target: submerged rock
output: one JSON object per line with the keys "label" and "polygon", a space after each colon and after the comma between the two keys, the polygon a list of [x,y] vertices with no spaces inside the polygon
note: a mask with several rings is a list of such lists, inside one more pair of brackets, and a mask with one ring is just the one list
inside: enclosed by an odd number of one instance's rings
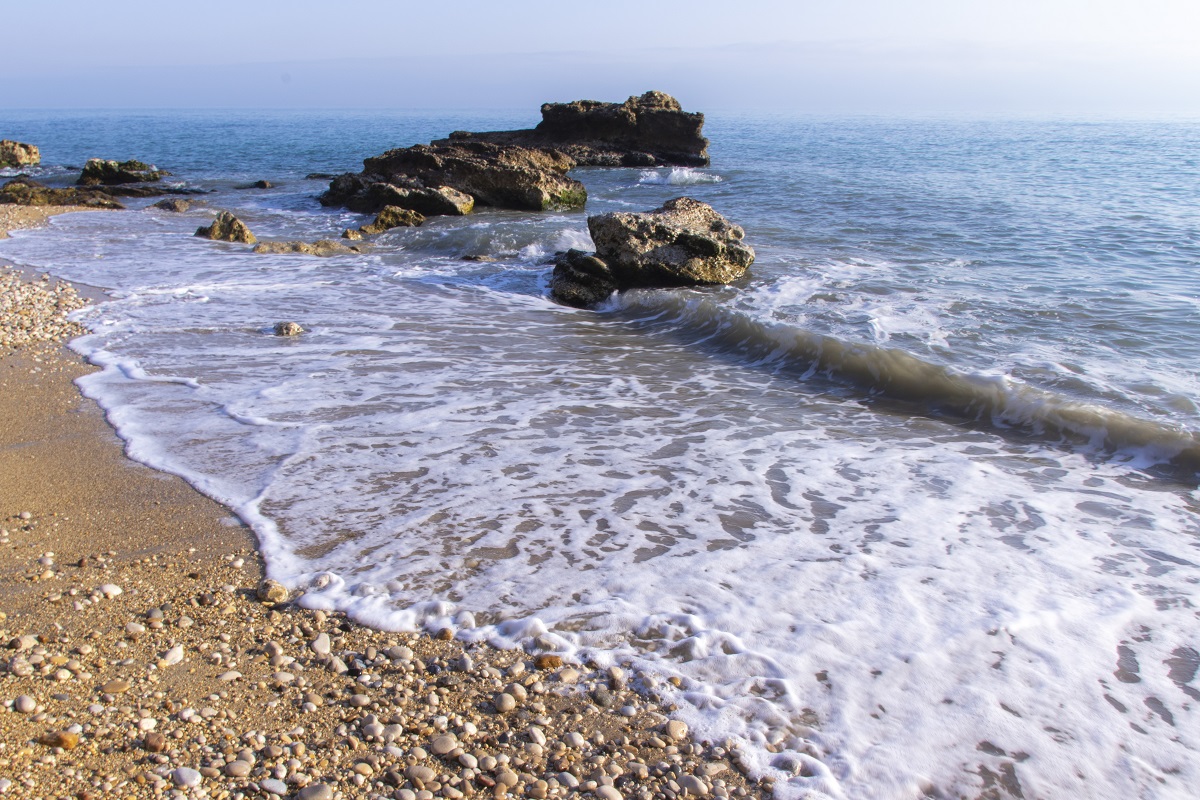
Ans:
{"label": "submerged rock", "polygon": [[18,177],[6,183],[0,190],[0,204],[9,204],[33,206],[58,205],[69,206],[85,206],[94,208],[123,209],[123,205],[105,192],[93,189],[67,188],[51,188],[25,177]]}
{"label": "submerged rock", "polygon": [[153,165],[134,160],[121,162],[96,158],[88,160],[76,185],[86,186],[104,185],[108,186],[133,183],[155,182],[172,173],[158,169]]}
{"label": "submerged rock", "polygon": [[263,254],[300,254],[324,257],[360,252],[358,248],[345,245],[332,240],[323,239],[312,243],[297,241],[273,242],[260,242],[253,248],[253,252]]}
{"label": "submerged rock", "polygon": [[593,257],[578,251],[571,251],[559,257],[551,281],[551,295],[560,302],[577,307],[590,307],[608,297],[613,291],[639,287],[656,288],[728,283],[742,276],[754,260],[754,250],[743,243],[744,231],[706,204],[687,197],[667,201],[661,208],[647,213],[616,212],[588,217],[588,228],[597,249]]}
{"label": "submerged rock", "polygon": [[650,91],[638,96],[631,96],[623,103],[611,103],[588,100],[544,104],[541,109],[543,119],[535,129],[476,133],[456,131],[447,139],[433,142],[434,146],[454,143],[483,142],[518,146],[555,149],[565,153],[582,166],[655,166],[660,165],[705,166],[709,164],[708,141],[702,134],[704,114],[684,111],[676,99],[662,92]]}
{"label": "submerged rock", "polygon": [[378,214],[372,224],[359,228],[363,234],[378,234],[397,227],[414,227],[419,226],[427,219],[421,214],[412,210],[395,206],[385,206]]}
{"label": "submerged rock", "polygon": [[249,244],[257,243],[257,239],[245,224],[228,211],[221,211],[210,226],[202,226],[197,229],[195,236],[216,240]]}
{"label": "submerged rock", "polygon": [[[273,328],[274,335],[279,336],[298,336],[305,332],[301,325],[295,322],[290,321],[276,322]],[[264,581],[258,590],[260,599],[267,599],[262,596],[264,591],[264,586],[268,583],[276,583],[272,581],[268,582]],[[286,600],[286,589],[284,596]]]}
{"label": "submerged rock", "polygon": [[180,213],[187,212],[190,208],[190,201],[174,198],[170,198],[159,201],[153,204],[153,207],[171,212]]}
{"label": "submerged rock", "polygon": [[39,148],[33,145],[5,139],[0,141],[0,167],[18,167],[39,165],[41,160]]}

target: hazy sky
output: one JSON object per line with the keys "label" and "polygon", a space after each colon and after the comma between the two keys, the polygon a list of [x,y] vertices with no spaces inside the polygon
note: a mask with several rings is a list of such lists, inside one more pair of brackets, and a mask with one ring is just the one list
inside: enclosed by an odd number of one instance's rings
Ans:
{"label": "hazy sky", "polygon": [[5,66],[0,78],[0,107],[515,107],[580,97],[617,100],[653,87],[670,92],[694,108],[777,108],[790,111],[844,113],[1031,113],[1166,114],[1200,116],[1200,0],[794,0],[790,2],[609,0],[592,4],[536,0],[457,0],[450,2],[208,0],[197,5],[152,0],[40,0],[9,4],[4,13]]}

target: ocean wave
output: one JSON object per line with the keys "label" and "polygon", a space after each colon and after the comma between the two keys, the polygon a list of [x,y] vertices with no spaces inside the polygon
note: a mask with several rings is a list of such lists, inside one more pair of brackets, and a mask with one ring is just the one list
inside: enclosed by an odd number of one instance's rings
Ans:
{"label": "ocean wave", "polygon": [[677,186],[716,183],[722,182],[723,178],[717,174],[686,167],[675,167],[668,170],[662,169],[641,171],[637,183],[644,185],[673,185]]}
{"label": "ocean wave", "polygon": [[1034,437],[1082,443],[1147,464],[1171,464],[1193,477],[1200,468],[1200,440],[1194,432],[1144,419],[1116,410],[1024,384],[1005,376],[966,373],[921,359],[901,349],[844,340],[785,323],[767,322],[695,294],[656,292],[631,292],[622,296],[621,308],[638,313],[652,310],[655,324],[674,327],[693,340],[745,361],[807,378],[819,376],[862,392],[865,398],[896,400],[937,416],[947,415]]}

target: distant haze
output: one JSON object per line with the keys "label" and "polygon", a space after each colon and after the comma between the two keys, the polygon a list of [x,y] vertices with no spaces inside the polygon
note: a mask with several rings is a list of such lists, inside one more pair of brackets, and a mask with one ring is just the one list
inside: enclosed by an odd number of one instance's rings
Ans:
{"label": "distant haze", "polygon": [[286,3],[216,0],[200,5],[131,1],[42,0],[5,9],[6,49],[0,116],[4,108],[307,107],[388,108],[531,107],[544,101],[582,98],[617,100],[653,88],[668,91],[696,110],[765,109],[805,113],[1111,115],[1200,116],[1200,4],[1194,0],[1007,0],[871,0],[715,3],[613,0],[587,5],[536,0],[501,3],[464,0],[451,4],[385,2]]}

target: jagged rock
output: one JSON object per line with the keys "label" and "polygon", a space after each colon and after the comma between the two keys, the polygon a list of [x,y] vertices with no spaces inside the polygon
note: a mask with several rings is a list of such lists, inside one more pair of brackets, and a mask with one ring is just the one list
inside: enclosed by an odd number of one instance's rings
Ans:
{"label": "jagged rock", "polygon": [[606,263],[595,256],[576,249],[572,249],[557,256],[555,268],[550,283],[551,296],[563,304],[579,308],[590,308],[604,301],[619,288],[615,278]]}
{"label": "jagged rock", "polygon": [[412,210],[395,206],[385,206],[379,213],[372,224],[359,228],[363,234],[377,234],[396,227],[414,227],[419,226],[426,220],[422,214]]}
{"label": "jagged rock", "polygon": [[111,185],[160,181],[162,177],[172,174],[166,171],[158,170],[152,165],[134,160],[129,160],[122,162],[94,158],[87,162],[77,183],[82,186]]}
{"label": "jagged rock", "polygon": [[546,103],[541,109],[543,119],[535,129],[527,130],[473,133],[458,131],[447,139],[433,142],[434,146],[455,143],[480,142],[557,149],[567,154],[581,166],[651,166],[662,165],[705,166],[709,164],[708,141],[701,133],[704,121],[703,114],[684,112],[676,99],[662,92],[650,91],[640,96],[631,96],[623,104],[583,100],[566,103]]}
{"label": "jagged rock", "polygon": [[253,248],[253,252],[263,254],[302,254],[323,257],[327,257],[355,252],[360,252],[359,248],[348,246],[332,240],[324,239],[311,243],[297,241],[275,242],[260,242]]}
{"label": "jagged rock", "polygon": [[[276,322],[273,329],[274,335],[288,337],[300,335],[306,331],[298,323],[290,321]],[[260,599],[267,599],[263,596],[264,588],[268,583],[280,586],[273,581],[264,581],[258,590]],[[286,600],[286,589],[283,596]]]}
{"label": "jagged rock", "polygon": [[345,229],[342,234],[342,238],[350,240],[360,240],[364,238],[364,235],[361,230],[355,229]]}
{"label": "jagged rock", "polygon": [[40,152],[37,146],[6,139],[0,141],[0,167],[12,167],[31,166],[41,164]]}
{"label": "jagged rock", "polygon": [[257,242],[256,238],[244,223],[228,211],[222,211],[210,226],[202,226],[197,229],[195,236],[216,240],[252,244]]}
{"label": "jagged rock", "polygon": [[[586,191],[581,183],[565,176],[575,164],[572,159],[556,151],[477,142],[433,147],[421,145],[393,150],[364,161],[364,173],[342,175],[332,181],[329,189],[320,199],[323,205],[345,205],[353,210],[367,212],[379,210],[385,205],[414,206],[422,213],[465,213],[471,208],[459,195],[469,195],[475,205],[522,210],[580,207],[586,200]],[[440,204],[449,199],[454,210],[421,205],[430,201]],[[430,188],[444,199],[438,200],[428,193]]]}
{"label": "jagged rock", "polygon": [[123,205],[104,192],[95,189],[63,188],[51,188],[25,177],[18,177],[6,183],[0,190],[0,204],[9,204],[33,206],[58,205],[67,206],[85,206],[94,208],[123,209]]}
{"label": "jagged rock", "polygon": [[597,250],[593,258],[575,250],[560,257],[551,280],[551,294],[557,301],[578,307],[590,306],[609,296],[614,289],[666,287],[727,283],[743,275],[754,259],[754,251],[742,242],[744,232],[706,204],[687,197],[667,201],[661,208],[647,213],[615,212],[589,217],[588,228]]}
{"label": "jagged rock", "polygon": [[190,201],[174,198],[159,201],[153,204],[153,207],[172,212],[181,213],[188,211],[190,208]]}

